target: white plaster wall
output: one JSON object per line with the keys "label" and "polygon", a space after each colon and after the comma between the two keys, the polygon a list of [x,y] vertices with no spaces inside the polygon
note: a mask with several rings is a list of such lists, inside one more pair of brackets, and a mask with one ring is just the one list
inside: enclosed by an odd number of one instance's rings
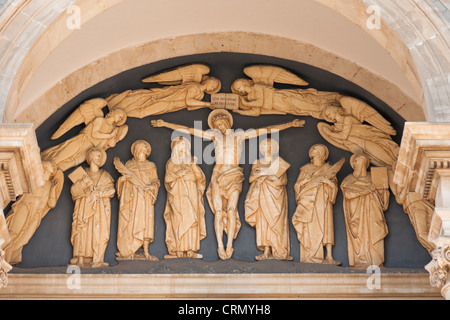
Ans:
{"label": "white plaster wall", "polygon": [[102,13],[82,26],[80,30],[73,33],[51,53],[37,71],[23,93],[16,114],[21,112],[57,83],[73,72],[98,59],[125,48],[160,39],[207,32],[231,32],[235,31],[259,33],[283,37],[308,43],[347,59],[393,83],[416,101],[420,101],[413,88],[398,65],[379,43],[355,24],[331,9],[312,0],[293,1],[289,0],[230,0],[226,2],[216,0],[212,1],[202,0],[125,0]]}

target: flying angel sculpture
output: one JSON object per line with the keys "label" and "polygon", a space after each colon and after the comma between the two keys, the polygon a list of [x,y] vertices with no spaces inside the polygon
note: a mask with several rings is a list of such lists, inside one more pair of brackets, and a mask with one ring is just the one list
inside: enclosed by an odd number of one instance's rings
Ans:
{"label": "flying angel sculpture", "polygon": [[340,94],[331,92],[321,92],[314,89],[278,89],[274,88],[274,83],[301,86],[307,86],[310,84],[289,71],[279,67],[268,65],[254,65],[244,69],[244,73],[253,80],[239,79],[234,82],[232,86],[232,91],[240,96],[240,109],[235,111],[240,114],[248,116],[256,116],[268,114],[306,116],[311,116],[318,119],[323,119],[323,111],[326,106],[340,106],[339,100],[342,96]]}
{"label": "flying angel sculpture", "polygon": [[221,83],[218,79],[208,76],[210,69],[207,65],[195,64],[182,67],[147,78],[142,81],[145,83],[157,83],[168,87],[161,88],[134,90],[129,90],[119,94],[115,94],[107,98],[109,108],[112,109],[119,107],[126,111],[128,117],[139,118],[141,119],[150,116],[163,114],[178,111],[183,109],[194,110],[202,108],[212,108],[211,103],[202,101],[205,94],[215,94],[221,90]]}
{"label": "flying angel sculpture", "polygon": [[107,101],[103,99],[92,99],[84,103],[74,111],[55,133],[52,137],[53,140],[58,139],[78,125],[85,124],[85,128],[76,136],[68,140],[41,153],[41,157],[43,161],[54,161],[57,166],[64,172],[71,168],[78,166],[86,160],[86,152],[91,148],[96,147],[105,150],[115,147],[118,142],[124,139],[128,132],[128,126],[126,125],[127,117],[125,111],[119,108],[114,109],[104,116],[102,109],[107,105]]}
{"label": "flying angel sculpture", "polygon": [[364,102],[351,97],[344,97],[340,99],[341,107],[326,107],[324,111],[324,117],[327,122],[333,123],[333,125],[322,123],[318,124],[319,131],[323,138],[338,148],[355,153],[353,154],[361,153],[367,156],[370,160],[372,164],[376,166],[392,168],[398,158],[399,152],[399,145],[393,141],[391,136],[396,136],[396,131],[389,122],[374,109]]}

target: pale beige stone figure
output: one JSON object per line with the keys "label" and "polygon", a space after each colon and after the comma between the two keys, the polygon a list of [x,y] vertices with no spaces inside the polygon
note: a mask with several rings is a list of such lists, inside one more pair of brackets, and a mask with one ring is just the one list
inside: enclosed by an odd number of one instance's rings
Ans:
{"label": "pale beige stone figure", "polygon": [[436,245],[433,242],[429,241],[429,237],[432,218],[434,213],[435,209],[434,205],[423,199],[421,195],[417,193],[409,193],[406,197],[405,202],[403,205],[406,214],[408,215],[416,233],[418,239],[422,246],[431,254],[436,249]]}
{"label": "pale beige stone figure", "polygon": [[[86,160],[90,167],[87,171],[79,175],[78,181],[74,183],[71,189],[72,197],[75,203],[73,217],[71,241],[73,248],[73,258],[69,263],[83,267],[90,267],[95,268],[109,266],[104,261],[104,257],[110,236],[111,210],[111,206],[110,199],[115,195],[114,182],[111,176],[105,171],[100,169],[105,163],[107,158],[105,150],[93,148],[87,151]],[[80,166],[79,171],[83,171]]]}
{"label": "pale beige stone figure", "polygon": [[[117,157],[114,162],[116,168],[122,175],[117,182],[117,193],[120,201],[119,214],[119,221],[117,239],[117,244],[119,252],[116,255],[118,260],[143,260],[158,261],[158,258],[149,253],[149,245],[154,242],[154,229],[155,225],[154,220],[155,216],[154,207],[159,192],[160,182],[158,178],[156,164],[147,160],[152,151],[150,144],[146,141],[140,140],[133,144],[131,150],[134,158],[123,165]],[[143,248],[143,255],[136,253],[141,248]]]}
{"label": "pale beige stone figure", "polygon": [[321,92],[314,89],[285,89],[283,90],[274,88],[274,83],[290,84],[300,86],[306,86],[309,84],[292,73],[282,68],[273,66],[261,65],[257,65],[244,68],[244,73],[253,80],[239,79],[234,82],[232,86],[233,93],[240,95],[240,110],[234,111],[240,114],[250,116],[257,116],[267,114],[278,114],[285,115],[290,114],[300,116],[311,116],[318,119],[323,119],[323,111],[326,106],[340,106],[339,100],[342,96],[340,94],[331,92]]}
{"label": "pale beige stone figure", "polygon": [[[218,245],[218,252],[221,259],[226,260],[231,258],[234,252],[233,243],[241,227],[241,222],[237,208],[238,202],[242,189],[244,178],[243,168],[239,167],[239,162],[242,155],[243,145],[245,140],[258,137],[276,131],[284,130],[293,127],[303,127],[306,122],[298,120],[289,123],[245,132],[241,130],[237,131],[232,130],[233,124],[233,118],[228,111],[219,109],[212,112],[209,117],[208,124],[212,130],[205,131],[174,124],[168,123],[162,120],[155,120],[151,122],[154,127],[164,127],[185,132],[214,142],[215,149],[216,163],[212,176],[211,181],[206,194],[209,204],[215,215],[215,228]],[[227,233],[227,249],[224,248],[223,233]]]}
{"label": "pale beige stone figure", "polygon": [[109,108],[112,109],[118,107],[123,108],[126,112],[128,117],[139,118],[143,118],[154,115],[158,115],[178,111],[183,109],[194,110],[202,108],[213,108],[211,103],[202,101],[206,94],[214,94],[220,91],[221,87],[221,83],[218,79],[207,76],[210,72],[210,68],[208,66],[196,64],[183,67],[145,79],[143,82],[148,83],[158,83],[162,85],[168,85],[168,87],[151,89],[131,90],[118,94],[113,95],[107,98]]}
{"label": "pale beige stone figure", "polygon": [[[399,152],[399,145],[392,140],[391,136],[396,135],[396,131],[392,128],[391,124],[387,121],[374,109],[365,103],[356,99],[348,97],[341,98],[342,107],[326,107],[324,111],[324,117],[326,121],[333,123],[333,125],[329,125],[325,123],[320,123],[318,127],[320,134],[330,143],[339,148],[353,153],[354,154],[361,153],[367,156],[371,162],[375,166],[392,168],[398,158]],[[365,122],[370,124],[363,124]]]}
{"label": "pale beige stone figure", "polygon": [[[344,159],[334,165],[325,162],[329,156],[329,151],[327,147],[321,144],[312,146],[309,152],[311,163],[302,167],[295,187],[297,207],[296,211],[293,217],[293,224],[296,230],[301,247],[301,262],[310,263],[341,265],[341,262],[334,260],[332,253],[333,246],[335,246],[333,206],[335,203],[338,190],[338,183],[336,175],[342,167],[345,161]],[[326,258],[324,255],[324,247],[327,252]]]}
{"label": "pale beige stone figure", "polygon": [[[6,287],[8,283],[8,275],[7,277],[8,272],[12,270],[12,268],[5,258],[5,254],[4,250],[10,240],[9,232],[8,231],[6,221],[3,212],[3,205],[0,209],[0,289]],[[1,193],[0,198],[2,198]]]}
{"label": "pale beige stone figure", "polygon": [[250,179],[251,185],[245,203],[245,218],[247,223],[251,226],[256,229],[256,240],[258,249],[264,253],[255,257],[257,261],[272,259],[285,260],[292,261],[293,259],[290,255],[289,224],[288,215],[288,199],[286,187],[288,182],[287,171],[291,166],[279,156],[279,145],[275,140],[267,139],[260,144],[260,151],[263,157],[255,162],[252,168]]}
{"label": "pale beige stone figure", "polygon": [[368,157],[362,154],[357,154],[352,156],[350,162],[354,172],[345,179],[341,186],[344,198],[344,210],[347,232],[349,263],[350,267],[365,268],[374,265],[382,267],[385,261],[384,240],[388,234],[388,229],[384,214],[389,205],[389,189],[386,187],[381,188],[373,184],[372,174],[367,170],[370,165],[370,161]]}
{"label": "pale beige stone figure", "polygon": [[5,255],[6,259],[12,266],[22,262],[22,249],[26,246],[37,230],[40,225],[42,220],[51,209],[55,208],[62,191],[64,183],[64,176],[61,170],[57,168],[55,163],[48,161],[44,161],[42,165],[44,169],[45,184],[37,189],[34,193],[22,195],[12,207],[10,212],[6,220],[11,239],[8,245],[5,249]]}
{"label": "pale beige stone figure", "polygon": [[78,166],[86,160],[86,152],[90,149],[94,147],[105,150],[115,147],[118,142],[124,139],[128,132],[128,126],[126,125],[127,117],[125,111],[118,109],[113,110],[103,117],[102,107],[106,106],[106,101],[102,99],[95,99],[86,102],[77,109],[63,124],[53,137],[55,139],[60,137],[77,125],[85,123],[86,127],[76,136],[64,142],[41,153],[42,160],[47,161],[54,161],[59,168],[64,172],[69,169]]}
{"label": "pale beige stone figure", "polygon": [[197,159],[191,155],[191,144],[186,138],[180,137],[172,141],[172,156],[166,166],[165,186],[167,191],[167,201],[164,216],[166,224],[166,242],[169,254],[164,258],[191,258],[202,259],[203,255],[199,254],[201,241],[207,237],[205,217],[204,195],[206,187],[206,179],[204,173],[196,163]]}

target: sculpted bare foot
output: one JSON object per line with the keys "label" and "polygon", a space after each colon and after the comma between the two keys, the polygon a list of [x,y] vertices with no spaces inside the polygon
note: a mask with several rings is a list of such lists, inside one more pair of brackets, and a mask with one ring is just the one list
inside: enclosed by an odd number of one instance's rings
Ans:
{"label": "sculpted bare foot", "polygon": [[228,247],[226,251],[226,258],[227,260],[232,258],[234,251],[235,250],[231,247]]}
{"label": "sculpted bare foot", "polygon": [[145,254],[144,255],[146,260],[151,261],[159,261],[159,259],[157,257],[147,253]]}
{"label": "sculpted bare foot", "polygon": [[225,250],[223,249],[225,248],[220,248],[219,247],[218,252],[220,259],[225,260],[227,260],[227,255]]}
{"label": "sculpted bare foot", "polygon": [[335,260],[332,258],[326,258],[323,263],[326,264],[340,266],[342,265],[342,262]]}

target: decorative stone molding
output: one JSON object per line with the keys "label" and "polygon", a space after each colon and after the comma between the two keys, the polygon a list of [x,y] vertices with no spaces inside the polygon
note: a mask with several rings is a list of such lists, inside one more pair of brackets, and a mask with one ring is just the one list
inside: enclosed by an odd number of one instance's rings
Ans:
{"label": "decorative stone molding", "polygon": [[450,264],[450,245],[445,247],[441,247],[437,249],[433,252],[433,259],[431,263],[426,266],[426,270],[430,273],[430,281],[432,286],[438,288],[443,288],[447,283],[448,276]]}
{"label": "decorative stone molding", "polygon": [[7,122],[33,123],[36,128],[61,107],[84,91],[107,79],[126,71],[165,59],[214,52],[230,52],[250,54],[260,54],[304,63],[333,73],[360,86],[382,100],[403,117],[410,121],[424,121],[425,117],[422,107],[394,84],[384,79],[372,72],[350,61],[324,50],[302,42],[274,36],[242,32],[225,32],[223,33],[209,33],[183,36],[170,39],[164,39],[126,48],[101,58],[90,64],[74,72],[61,81],[23,110],[16,110],[11,108],[5,118]]}
{"label": "decorative stone molding", "polygon": [[450,287],[448,276],[450,268],[450,200],[449,196],[450,192],[450,124],[407,123],[405,129],[394,179],[394,183],[402,187],[396,199],[402,202],[408,194],[413,192],[418,194],[426,201],[433,203],[435,207],[428,238],[429,242],[434,243],[436,249],[432,252],[433,260],[425,269],[430,273],[430,281],[432,286],[442,289],[443,296],[450,300]]}
{"label": "decorative stone molding", "polygon": [[23,194],[33,192],[44,183],[44,175],[40,155],[40,151],[35,134],[34,130],[32,125],[16,125],[10,124],[0,126],[0,187],[3,203],[0,207],[2,209],[8,205],[11,201],[15,201],[17,197]]}
{"label": "decorative stone molding", "polygon": [[[448,84],[449,65],[446,61],[449,54],[449,47],[444,44],[448,41],[448,8],[439,1],[428,0],[424,1],[407,0],[388,2],[381,0],[365,0],[339,1],[315,0],[323,5],[339,13],[357,25],[379,42],[400,66],[421,98],[423,92],[422,85],[426,88],[422,102],[422,106],[427,113],[428,120],[445,121],[450,119],[443,106],[448,105],[450,100]],[[99,0],[94,2],[86,0],[63,0],[50,2],[42,0],[14,1],[8,0],[0,10],[0,37],[2,41],[0,65],[1,84],[0,95],[0,119],[3,119],[3,107],[6,106],[5,119],[11,122],[24,88],[47,56],[73,32],[66,27],[67,15],[64,11],[74,4],[80,7],[83,13],[82,24],[86,23],[100,13],[125,0]],[[370,30],[367,25],[367,20],[370,16],[366,9],[372,5],[379,6],[382,10],[382,23],[380,29]],[[360,73],[359,77],[362,82],[366,75]],[[403,109],[409,109],[408,105],[404,104]],[[280,46],[271,44],[275,48]]]}
{"label": "decorative stone molding", "polygon": [[33,125],[10,125],[0,125],[0,289],[4,287],[8,284],[8,278],[7,273],[11,270],[11,266],[4,260],[4,249],[10,240],[3,210],[11,201],[15,201],[18,196],[27,193],[31,193],[44,184],[44,174],[38,145]]}
{"label": "decorative stone molding", "polygon": [[426,273],[413,274],[381,274],[379,280],[379,289],[371,289],[369,285],[373,279],[374,274],[232,274],[178,274],[174,275],[142,274],[127,275],[89,274],[72,274],[50,274],[42,275],[20,274],[10,274],[9,286],[0,292],[0,299],[87,299],[186,299],[265,299],[423,299],[442,299],[438,290],[429,286],[429,281]]}

